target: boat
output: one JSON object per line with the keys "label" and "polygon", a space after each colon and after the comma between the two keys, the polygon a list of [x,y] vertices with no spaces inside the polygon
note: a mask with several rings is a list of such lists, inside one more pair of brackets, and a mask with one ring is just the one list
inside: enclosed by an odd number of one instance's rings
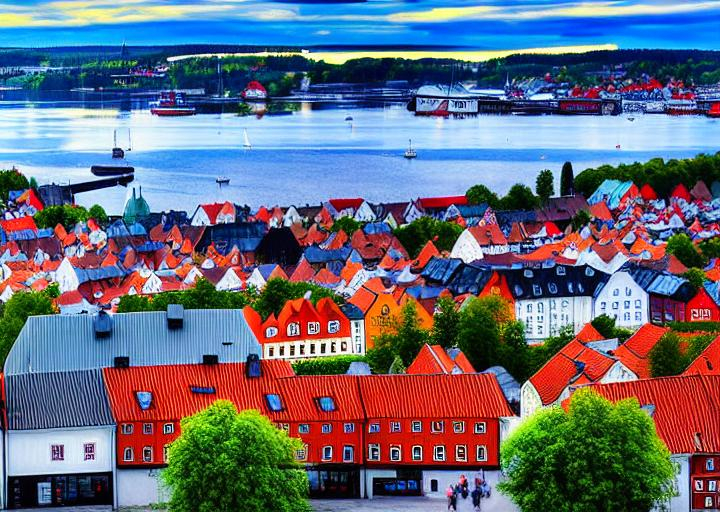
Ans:
{"label": "boat", "polygon": [[184,93],[172,91],[166,91],[161,93],[161,95],[158,101],[151,105],[151,113],[154,115],[167,117],[184,116],[188,116],[195,115],[196,109],[187,103]]}
{"label": "boat", "polygon": [[252,147],[252,146],[249,139],[247,129],[244,129],[243,135],[244,137],[243,147],[248,149]]}
{"label": "boat", "polygon": [[666,114],[675,116],[686,115],[695,115],[700,113],[696,101],[683,99],[671,99],[666,103],[665,108]]}
{"label": "boat", "polygon": [[627,117],[628,121],[633,122],[635,121],[635,117],[631,117],[633,116],[629,117],[628,118]]}
{"label": "boat", "polygon": [[250,81],[241,94],[243,99],[247,101],[267,101],[267,92],[264,86],[260,82],[256,81]]}
{"label": "boat", "polygon": [[713,103],[709,110],[708,110],[706,115],[709,117],[714,118],[720,118],[720,102],[715,102],[717,103]]}
{"label": "boat", "polygon": [[345,118],[345,121],[348,122],[352,122],[354,120],[352,116],[351,115],[347,115]]}
{"label": "boat", "polygon": [[[91,166],[91,173],[96,176],[106,177],[110,177],[130,175],[134,174],[134,167],[128,165],[124,158],[125,156],[125,150],[118,146],[117,139],[117,130],[114,130],[114,142],[111,155],[113,163],[111,164],[100,164]],[[128,129],[128,140],[129,144],[128,151],[131,151],[130,142],[130,133]],[[119,160],[121,162],[114,163]]]}
{"label": "boat", "polygon": [[220,185],[226,185],[230,183],[230,178],[225,176],[218,176],[216,179],[216,183],[218,183]]}
{"label": "boat", "polygon": [[409,146],[406,150],[404,154],[404,158],[409,159],[413,159],[417,157],[417,153],[415,149],[412,146],[412,142],[410,138],[409,142]]}

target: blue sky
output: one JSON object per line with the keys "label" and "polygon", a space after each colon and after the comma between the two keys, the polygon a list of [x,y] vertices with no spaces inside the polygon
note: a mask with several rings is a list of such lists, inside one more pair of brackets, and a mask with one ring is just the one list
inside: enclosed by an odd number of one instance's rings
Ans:
{"label": "blue sky", "polygon": [[687,48],[720,49],[720,0],[558,0],[326,0],[274,0],[0,0],[0,46],[47,46],[89,44],[118,44],[125,39],[131,45],[148,44],[205,43],[313,45],[443,45],[468,47],[476,49],[510,49],[607,44],[614,44],[622,48]]}

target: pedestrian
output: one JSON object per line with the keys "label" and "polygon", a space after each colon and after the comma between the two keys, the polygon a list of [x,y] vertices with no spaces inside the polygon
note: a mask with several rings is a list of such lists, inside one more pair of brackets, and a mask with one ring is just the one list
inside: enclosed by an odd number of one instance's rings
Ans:
{"label": "pedestrian", "polygon": [[449,484],[446,490],[446,495],[448,504],[447,507],[448,511],[452,510],[456,510],[456,499],[455,490],[453,486]]}
{"label": "pedestrian", "polygon": [[471,495],[474,510],[479,511],[480,509],[480,505],[481,501],[482,493],[479,487],[477,485],[472,492]]}

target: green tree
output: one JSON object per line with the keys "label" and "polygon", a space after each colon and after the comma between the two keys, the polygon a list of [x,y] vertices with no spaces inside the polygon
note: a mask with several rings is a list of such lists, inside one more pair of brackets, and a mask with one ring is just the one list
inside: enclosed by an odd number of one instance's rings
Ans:
{"label": "green tree", "polygon": [[472,298],[463,309],[459,325],[458,340],[458,346],[464,353],[477,371],[481,371],[499,363],[499,349],[503,325],[513,319],[509,304],[502,298],[498,296],[488,296],[486,297]]}
{"label": "green tree", "polygon": [[686,278],[693,288],[696,291],[703,287],[704,282],[707,278],[705,272],[700,268],[691,267],[683,275],[684,278]]}
{"label": "green tree", "polygon": [[396,356],[391,365],[388,372],[390,374],[403,374],[406,372],[406,368],[402,360],[399,356]]}
{"label": "green tree", "polygon": [[492,192],[489,188],[481,184],[477,184],[468,189],[465,195],[466,195],[469,204],[475,205],[484,203],[493,209],[497,209],[499,207],[500,201],[496,193]]}
{"label": "green tree", "polygon": [[571,225],[575,231],[578,231],[590,223],[592,219],[590,213],[586,210],[579,210],[573,217],[571,221]]}
{"label": "green tree", "polygon": [[530,349],[527,343],[525,335],[525,327],[523,323],[515,320],[511,320],[503,325],[501,329],[501,342],[498,349],[498,364],[503,367],[519,382],[524,382],[531,376],[530,369]]}
{"label": "green tree", "polygon": [[389,373],[390,368],[396,356],[393,350],[391,337],[387,334],[382,334],[374,339],[374,344],[373,348],[368,349],[366,353],[366,359],[373,373],[378,374],[384,374]]}
{"label": "green tree", "polygon": [[26,177],[16,169],[12,169],[10,170],[6,170],[0,171],[0,200],[7,201],[9,196],[9,192],[15,190],[24,190],[29,188],[29,183]]}
{"label": "green tree", "polygon": [[103,207],[95,203],[88,211],[88,217],[93,219],[102,226],[107,226],[108,221],[108,217]]}
{"label": "green tree", "polygon": [[575,194],[574,189],[574,174],[572,164],[568,161],[563,164],[561,172],[560,191],[560,196],[572,196]]}
{"label": "green tree", "polygon": [[610,316],[606,314],[603,314],[596,317],[591,321],[591,325],[606,339],[610,339],[615,336],[616,322],[615,318]]}
{"label": "green tree", "polygon": [[306,471],[294,461],[295,451],[301,449],[301,443],[273,425],[270,420],[254,410],[239,412],[231,402],[220,400],[198,413],[181,421],[181,435],[170,445],[167,469],[162,472],[162,479],[171,492],[170,509],[176,512],[203,512],[253,510],[270,510],[282,512],[311,511],[307,500],[308,484]]}
{"label": "green tree", "polygon": [[310,300],[315,304],[320,299],[324,297],[329,297],[339,304],[343,304],[343,299],[331,290],[308,282],[293,282],[280,278],[273,278],[268,281],[263,289],[252,302],[252,307],[260,314],[262,318],[266,318],[272,313],[276,315],[279,313],[288,301],[301,298],[310,292]]}
{"label": "green tree", "polygon": [[357,230],[362,228],[362,224],[351,217],[345,216],[339,218],[335,220],[331,228],[331,232],[337,232],[341,230],[345,232],[346,234],[351,235]]}
{"label": "green tree", "polygon": [[554,193],[554,177],[552,171],[545,169],[538,174],[536,180],[536,193],[542,203],[546,203],[550,197],[552,197]]}
{"label": "green tree", "polygon": [[358,355],[338,355],[336,356],[322,357],[314,359],[308,359],[296,361],[292,364],[295,375],[331,375],[346,374],[352,362],[365,362],[365,357]]}
{"label": "green tree", "polygon": [[680,339],[676,333],[672,332],[668,332],[662,336],[649,353],[650,370],[652,377],[658,377],[678,375],[686,369],[687,365],[687,361],[681,350],[680,343]]}
{"label": "green tree", "polygon": [[37,181],[35,177],[31,177],[29,181],[29,188],[31,188],[36,191],[38,190],[38,185]]}
{"label": "green tree", "polygon": [[539,206],[540,202],[538,197],[534,195],[531,189],[526,185],[518,183],[511,187],[507,194],[501,200],[501,208],[505,210],[534,210]]}
{"label": "green tree", "polygon": [[36,213],[34,217],[36,224],[39,228],[54,228],[59,224],[63,226],[67,229],[71,229],[79,222],[87,221],[88,217],[88,212],[84,207],[72,205],[61,205],[47,207]]}
{"label": "green tree", "polygon": [[47,292],[18,292],[12,295],[2,309],[0,320],[0,366],[4,364],[5,360],[22,329],[28,317],[38,315],[47,315],[55,313],[50,294],[52,294],[54,288],[50,288]]}
{"label": "green tree", "polygon": [[433,241],[438,250],[443,251],[450,251],[464,229],[457,224],[438,220],[431,217],[424,216],[414,221],[407,225],[397,228],[394,233],[411,257],[415,258],[428,241]]}
{"label": "green tree", "polygon": [[440,345],[444,348],[454,347],[457,346],[458,340],[459,325],[461,314],[455,306],[454,300],[450,297],[441,297],[437,302],[436,307],[436,311],[434,315],[433,326],[431,330],[431,343]]}
{"label": "green tree", "polygon": [[714,237],[701,241],[699,244],[699,248],[704,258],[708,260],[716,258],[720,258],[720,237]]}
{"label": "green tree", "polygon": [[690,339],[684,359],[685,363],[683,370],[683,373],[691,363],[695,361],[717,336],[716,334],[700,334],[702,335],[695,336]]}
{"label": "green tree", "polygon": [[687,267],[696,267],[703,268],[707,263],[704,257],[697,249],[690,238],[685,233],[677,233],[669,238],[667,243],[666,250],[667,254],[672,254],[677,257],[680,262]]}
{"label": "green tree", "polygon": [[397,323],[396,334],[391,338],[393,349],[396,355],[406,367],[411,364],[419,352],[423,345],[429,341],[429,332],[421,327],[416,307],[415,301],[408,301],[402,308]]}
{"label": "green tree", "polygon": [[613,404],[590,389],[582,389],[575,392],[571,398],[567,412],[558,407],[540,410],[515,430],[501,447],[501,466],[507,478],[497,486],[524,512],[547,511],[567,512],[584,511],[647,511],[665,502],[675,494],[672,488],[675,471],[667,448],[657,435],[652,418],[642,409],[634,398]]}

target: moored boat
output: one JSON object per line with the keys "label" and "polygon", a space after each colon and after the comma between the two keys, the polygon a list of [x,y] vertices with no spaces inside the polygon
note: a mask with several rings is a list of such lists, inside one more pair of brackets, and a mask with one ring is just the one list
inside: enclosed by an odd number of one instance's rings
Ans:
{"label": "moored boat", "polygon": [[243,99],[247,101],[267,101],[267,92],[264,86],[260,82],[256,81],[250,81],[241,94]]}
{"label": "moored boat", "polygon": [[409,142],[409,146],[406,150],[404,154],[404,158],[409,159],[414,159],[417,157],[417,153],[415,149],[412,146],[412,142],[410,138]]}
{"label": "moored boat", "polygon": [[709,110],[708,110],[706,115],[709,117],[714,118],[720,118],[720,102],[715,102],[717,103],[713,103]]}
{"label": "moored boat", "polygon": [[151,112],[153,115],[170,117],[179,116],[188,116],[195,115],[196,109],[187,103],[184,93],[172,91],[167,91],[162,93],[159,99],[155,104],[151,106]]}

